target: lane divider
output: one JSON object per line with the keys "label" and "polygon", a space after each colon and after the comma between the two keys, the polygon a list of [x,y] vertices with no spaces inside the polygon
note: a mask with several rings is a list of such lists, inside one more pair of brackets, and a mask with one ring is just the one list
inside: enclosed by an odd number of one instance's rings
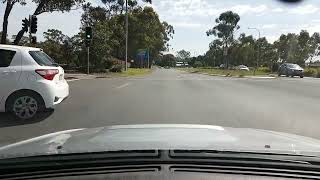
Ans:
{"label": "lane divider", "polygon": [[129,83],[126,83],[117,87],[116,88],[116,89],[120,89],[126,87],[130,85]]}

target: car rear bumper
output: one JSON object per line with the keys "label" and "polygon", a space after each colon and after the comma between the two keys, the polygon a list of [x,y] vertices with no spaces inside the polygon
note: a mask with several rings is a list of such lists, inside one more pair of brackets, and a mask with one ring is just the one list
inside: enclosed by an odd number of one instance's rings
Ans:
{"label": "car rear bumper", "polygon": [[291,75],[296,76],[303,76],[304,73],[300,71],[295,71],[291,73]]}
{"label": "car rear bumper", "polygon": [[69,94],[69,87],[67,83],[66,84],[64,87],[60,87],[57,91],[57,94],[56,92],[53,104],[54,105],[60,104],[62,102],[66,99],[68,98]]}
{"label": "car rear bumper", "polygon": [[57,105],[64,101],[69,95],[69,86],[67,82],[65,80],[59,83],[55,83],[50,81],[45,80],[40,83],[41,88],[39,88],[40,90],[40,94],[42,97],[45,103],[45,107],[48,108],[53,108]]}

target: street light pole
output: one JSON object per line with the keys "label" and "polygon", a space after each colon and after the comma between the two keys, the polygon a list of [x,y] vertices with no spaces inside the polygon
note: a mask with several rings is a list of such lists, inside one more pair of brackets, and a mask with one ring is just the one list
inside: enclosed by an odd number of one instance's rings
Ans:
{"label": "street light pole", "polygon": [[[260,58],[260,43],[258,40],[258,56],[256,64],[256,70],[259,66]],[[261,38],[261,34],[259,29],[257,28],[253,28],[249,27],[248,29],[252,29],[257,31],[259,36],[259,41]]]}
{"label": "street light pole", "polygon": [[127,71],[128,65],[128,0],[126,0],[126,18],[125,16],[126,20],[126,26],[125,24],[126,28],[126,37],[125,37],[126,39],[125,52],[126,50],[125,55],[125,71]]}

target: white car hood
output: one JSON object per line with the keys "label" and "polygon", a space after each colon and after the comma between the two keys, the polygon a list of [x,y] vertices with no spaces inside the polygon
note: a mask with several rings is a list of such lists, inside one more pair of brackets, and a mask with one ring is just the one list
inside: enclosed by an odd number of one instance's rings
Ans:
{"label": "white car hood", "polygon": [[203,125],[159,125],[155,124],[153,125],[135,125],[113,126],[89,129],[78,129],[63,131],[38,137],[6,146],[0,148],[0,159],[8,158],[47,155],[77,153],[130,150],[210,150],[233,151],[250,152],[292,154],[316,156],[320,156],[320,141],[315,139],[284,133],[254,129],[240,128],[230,128],[217,126]]}

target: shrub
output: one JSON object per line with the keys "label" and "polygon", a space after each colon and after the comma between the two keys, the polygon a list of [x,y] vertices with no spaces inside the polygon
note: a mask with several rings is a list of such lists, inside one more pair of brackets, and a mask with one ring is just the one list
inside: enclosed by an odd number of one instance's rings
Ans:
{"label": "shrub", "polygon": [[110,72],[122,72],[122,65],[118,64],[117,65],[113,65],[110,70]]}
{"label": "shrub", "polygon": [[266,67],[259,67],[258,70],[259,71],[267,73],[270,73],[271,72],[270,68]]}
{"label": "shrub", "polygon": [[313,68],[306,68],[304,71],[304,75],[307,76],[308,76],[312,77],[317,76],[317,69]]}
{"label": "shrub", "polygon": [[196,61],[193,66],[193,67],[197,68],[195,67],[202,67],[203,65],[201,61]]}
{"label": "shrub", "polygon": [[317,70],[316,77],[319,78],[320,78],[320,68],[317,68]]}

